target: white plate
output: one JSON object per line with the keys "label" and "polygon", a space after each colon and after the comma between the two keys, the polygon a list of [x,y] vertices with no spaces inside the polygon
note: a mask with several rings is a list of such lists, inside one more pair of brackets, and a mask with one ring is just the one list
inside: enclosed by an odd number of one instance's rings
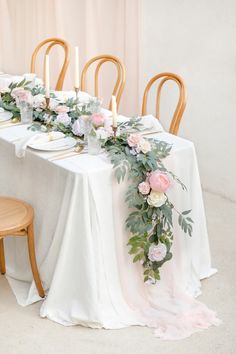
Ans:
{"label": "white plate", "polygon": [[2,122],[7,121],[11,119],[13,115],[11,112],[5,111],[4,112],[0,112],[0,122]]}
{"label": "white plate", "polygon": [[36,150],[45,151],[57,151],[66,150],[71,148],[75,146],[77,142],[74,138],[70,137],[65,137],[65,138],[54,140],[49,142],[41,143],[32,143],[28,145],[31,148]]}

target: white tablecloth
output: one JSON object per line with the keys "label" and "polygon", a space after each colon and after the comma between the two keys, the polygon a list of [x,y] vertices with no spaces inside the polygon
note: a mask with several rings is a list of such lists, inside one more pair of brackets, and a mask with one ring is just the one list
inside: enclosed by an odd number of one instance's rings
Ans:
{"label": "white tablecloth", "polygon": [[[3,89],[7,88],[10,84],[12,82],[19,82],[23,80],[24,78],[24,76],[22,75],[13,75],[4,73],[0,73],[0,90]],[[35,80],[35,84],[42,84],[42,80],[40,78],[36,78]],[[28,75],[30,74],[25,74],[25,79]]]}
{"label": "white tablecloth", "polygon": [[[158,134],[157,138],[173,144],[172,154],[166,160],[166,166],[181,178],[189,190],[185,193],[177,184],[168,194],[178,210],[193,209],[192,216],[194,220],[194,230],[192,238],[183,233],[174,220],[174,232],[173,259],[165,264],[161,270],[161,280],[156,286],[143,284],[141,265],[133,264],[126,245],[129,238],[123,223],[129,212],[124,202],[124,196],[127,186],[126,182],[118,185],[113,175],[112,167],[105,155],[95,156],[84,154],[62,160],[51,162],[47,160],[49,153],[36,152],[28,149],[25,158],[19,159],[15,155],[13,140],[26,134],[26,126],[17,126],[0,130],[0,194],[21,198],[32,204],[35,210],[35,231],[37,259],[44,287],[47,291],[47,297],[42,303],[40,315],[65,325],[79,324],[95,328],[120,328],[132,325],[146,325],[155,328],[156,335],[166,339],[183,338],[198,330],[218,323],[213,312],[193,298],[201,293],[200,279],[208,277],[216,271],[211,268],[210,255],[202,195],[195,151],[192,143],[181,138],[165,133]],[[24,306],[40,300],[33,282],[27,254],[26,240],[14,237],[6,239],[6,255],[7,277],[19,303]]]}

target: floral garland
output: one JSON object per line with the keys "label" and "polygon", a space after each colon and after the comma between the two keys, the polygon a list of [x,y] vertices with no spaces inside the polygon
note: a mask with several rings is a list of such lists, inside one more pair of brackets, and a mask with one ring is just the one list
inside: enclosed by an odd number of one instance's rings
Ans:
{"label": "floral garland", "polygon": [[[18,83],[11,83],[7,88],[0,90],[1,98],[0,103],[0,107],[13,113],[12,121],[17,122],[20,118],[20,108],[27,106],[33,109],[33,119],[34,123],[30,129],[47,130],[56,130],[75,137],[83,137],[87,128],[87,119],[93,115],[100,114],[101,106],[100,101],[95,98],[91,98],[86,101],[82,101],[74,98],[67,98],[63,100],[59,99],[52,92],[50,99],[49,106],[46,105],[45,92],[45,88],[39,85],[32,88],[30,86],[30,81],[23,80]],[[98,117],[94,117],[95,128],[98,120]]]}
{"label": "floral garland", "polygon": [[172,185],[174,180],[181,185],[182,189],[186,190],[184,184],[171,172],[164,167],[162,160],[169,155],[172,147],[165,142],[152,139],[146,139],[139,134],[132,134],[122,133],[116,140],[115,145],[113,138],[108,139],[104,145],[115,170],[115,175],[119,183],[124,179],[126,175],[131,182],[126,193],[126,202],[132,211],[126,219],[126,226],[131,234],[128,244],[130,247],[129,254],[133,255],[133,262],[141,262],[144,269],[144,281],[153,284],[160,279],[160,274],[159,270],[163,264],[172,258],[171,248],[173,240],[173,233],[172,214],[174,209],[179,215],[178,222],[184,232],[192,236],[192,225],[193,221],[188,215],[192,210],[183,211],[181,214],[175,209],[173,204],[170,202],[166,193]]}
{"label": "floral garland", "polygon": [[37,86],[30,88],[30,82],[23,80],[19,83],[11,83],[8,88],[0,91],[1,95],[0,106],[13,113],[13,121],[18,119],[21,105],[33,107],[33,117],[35,122],[31,128],[47,131],[56,130],[77,137],[84,137],[88,132],[101,141],[102,146],[106,151],[113,165],[118,183],[124,180],[127,175],[129,183],[125,201],[132,211],[126,219],[126,226],[131,234],[128,242],[129,252],[133,257],[133,262],[141,262],[144,269],[144,281],[155,284],[160,278],[160,267],[172,258],[171,248],[173,241],[173,232],[172,215],[174,210],[179,214],[178,222],[182,230],[192,237],[192,225],[193,221],[189,215],[191,210],[180,212],[176,210],[166,194],[175,181],[181,185],[182,189],[186,190],[184,184],[170,171],[165,168],[163,161],[170,153],[172,147],[168,143],[153,139],[147,139],[138,134],[128,134],[129,130],[139,130],[140,119],[132,118],[127,122],[120,124],[115,139],[113,132],[110,119],[100,112],[101,108],[99,100],[91,99],[87,102],[81,102],[77,99],[70,98],[62,102],[53,95],[50,99],[49,107],[46,106],[45,91],[43,87]]}

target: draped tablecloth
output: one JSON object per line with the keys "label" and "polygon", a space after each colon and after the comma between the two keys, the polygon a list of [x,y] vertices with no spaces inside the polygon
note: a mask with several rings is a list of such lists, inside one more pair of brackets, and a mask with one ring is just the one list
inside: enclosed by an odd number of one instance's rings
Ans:
{"label": "draped tablecloth", "polygon": [[[84,154],[53,162],[47,161],[51,153],[39,152],[28,149],[24,158],[20,159],[15,156],[14,140],[26,134],[26,126],[16,126],[10,128],[0,129],[0,194],[20,198],[32,204],[35,210],[35,226],[36,252],[40,273],[47,296],[42,302],[40,315],[65,325],[74,325],[78,324],[95,328],[115,329],[135,325],[154,327],[157,336],[166,339],[184,338],[194,332],[218,323],[214,313],[194,298],[201,293],[200,279],[208,277],[216,271],[211,268],[210,254],[201,187],[194,145],[189,141],[167,133],[156,134],[156,138],[173,144],[171,155],[165,161],[166,167],[175,173],[187,187],[188,191],[184,192],[179,185],[175,185],[168,194],[171,200],[179,211],[191,209],[194,222],[193,234],[191,238],[183,233],[174,219],[174,229],[173,259],[162,266],[161,279],[156,285],[144,285],[141,265],[133,263],[126,244],[129,236],[125,228],[125,220],[129,212],[123,199],[127,188],[127,182],[117,183],[110,163],[105,154],[95,156]],[[25,306],[40,300],[32,278],[27,252],[27,244],[24,238],[13,237],[5,239],[7,278],[19,304]]]}
{"label": "draped tablecloth", "polygon": [[[10,84],[10,83],[14,82],[18,82],[18,83],[24,79],[29,80],[32,80],[32,78],[30,79],[29,78],[31,74],[17,75],[13,75],[5,73],[0,73],[0,90],[2,89],[6,89]],[[41,79],[36,77],[35,80],[35,84],[42,84],[42,80]]]}

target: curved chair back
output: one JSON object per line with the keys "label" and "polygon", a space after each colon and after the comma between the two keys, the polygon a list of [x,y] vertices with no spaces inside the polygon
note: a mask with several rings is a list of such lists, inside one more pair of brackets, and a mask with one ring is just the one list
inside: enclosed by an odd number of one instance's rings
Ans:
{"label": "curved chair back", "polygon": [[[110,55],[99,55],[89,60],[85,65],[82,71],[81,78],[81,85],[80,87],[81,91],[86,91],[86,75],[89,68],[93,63],[97,62],[94,77],[94,93],[96,97],[99,97],[98,86],[99,71],[100,71],[102,65],[107,62],[110,62],[114,64],[117,70],[117,77],[115,85],[111,97],[112,95],[116,96],[117,106],[118,109],[122,93],[124,89],[125,81],[125,68],[123,64],[117,57]],[[111,111],[111,101],[110,99],[109,108]]]}
{"label": "curved chair back", "polygon": [[142,106],[142,115],[147,115],[147,105],[148,95],[151,87],[157,80],[162,79],[159,84],[157,88],[156,101],[156,117],[160,120],[160,103],[161,91],[165,83],[170,80],[176,82],[179,88],[179,99],[173,116],[169,130],[170,133],[177,135],[180,123],[185,109],[187,97],[185,85],[183,79],[179,76],[173,73],[166,72],[158,74],[151,79],[148,83],[144,91]]}
{"label": "curved chair back", "polygon": [[35,73],[35,64],[37,55],[39,51],[44,45],[48,44],[44,57],[43,75],[44,83],[45,81],[45,60],[46,56],[55,45],[57,45],[61,46],[64,50],[64,61],[60,72],[58,78],[56,85],[55,90],[59,91],[62,90],[65,76],[66,72],[67,71],[70,59],[70,47],[68,43],[64,40],[59,38],[48,38],[38,44],[34,51],[32,55],[31,62],[31,70],[30,68],[31,73]]}

